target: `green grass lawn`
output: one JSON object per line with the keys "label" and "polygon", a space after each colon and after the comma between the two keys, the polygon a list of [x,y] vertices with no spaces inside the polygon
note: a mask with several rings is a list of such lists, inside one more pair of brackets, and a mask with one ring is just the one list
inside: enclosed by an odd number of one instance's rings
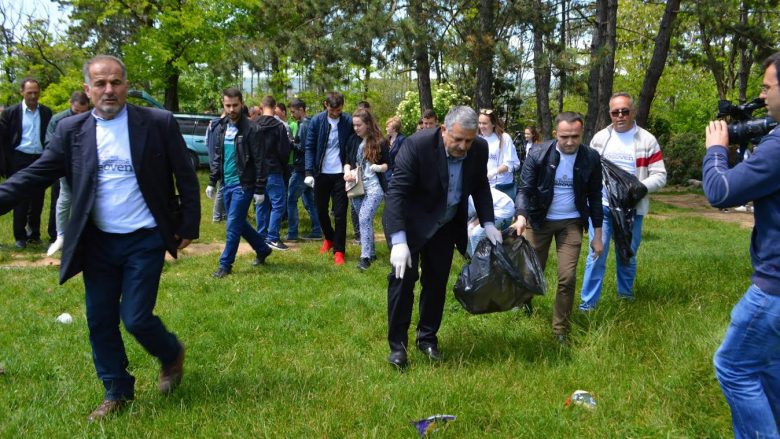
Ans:
{"label": "green grass lawn", "polygon": [[[438,437],[730,437],[730,412],[714,376],[711,358],[726,330],[730,310],[749,284],[749,229],[679,214],[684,211],[655,202],[650,211],[664,216],[646,218],[633,304],[616,300],[613,256],[599,309],[586,316],[575,315],[570,349],[559,348],[550,331],[555,265],[553,256],[547,269],[548,296],[535,299],[536,312],[529,318],[518,312],[469,316],[449,292],[439,338],[445,362],[433,366],[414,350],[407,373],[399,373],[386,364],[386,291],[389,251],[383,243],[377,246],[379,261],[364,274],[356,270],[359,246],[348,245],[346,266],[334,268],[331,258],[318,255],[319,243],[301,243],[298,250],[273,253],[265,267],[253,268],[251,255],[239,256],[232,275],[219,281],[210,275],[217,267],[218,253],[184,258],[165,266],[156,312],[188,347],[184,385],[168,398],[157,393],[158,364],[125,332],[131,372],[136,376],[136,399],[127,412],[98,424],[87,423],[86,416],[101,401],[103,390],[92,366],[80,276],[59,287],[55,267],[0,269],[3,299],[0,314],[0,363],[7,371],[0,378],[0,437],[222,437],[417,437],[408,421],[442,413],[459,417]],[[211,201],[204,199],[200,242],[223,241],[223,226],[210,224]],[[566,399],[577,388],[593,392],[599,404],[596,410],[563,407]],[[0,216],[0,266],[12,256],[11,215]],[[61,312],[72,313],[75,323],[65,326],[54,321]],[[464,260],[456,254],[450,279],[450,290]],[[35,259],[44,247],[23,250],[24,258]],[[303,233],[308,232],[307,215],[303,215]],[[583,245],[579,281],[586,253]]]}

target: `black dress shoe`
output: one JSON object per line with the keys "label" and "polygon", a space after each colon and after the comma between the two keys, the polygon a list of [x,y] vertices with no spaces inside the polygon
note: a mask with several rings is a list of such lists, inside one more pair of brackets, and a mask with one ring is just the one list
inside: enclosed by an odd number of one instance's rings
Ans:
{"label": "black dress shoe", "polygon": [[272,250],[269,248],[267,252],[262,254],[258,253],[252,264],[253,266],[257,266],[264,265],[267,257],[272,253]]}
{"label": "black dress shoe", "polygon": [[41,239],[39,238],[28,238],[27,241],[28,244],[37,245],[42,245],[43,243]]}
{"label": "black dress shoe", "polygon": [[228,269],[219,268],[217,271],[212,274],[213,277],[218,278],[223,278],[230,274],[232,270]]}
{"label": "black dress shoe", "polygon": [[405,350],[392,350],[390,354],[387,359],[390,364],[400,369],[405,369],[408,365],[407,355]]}
{"label": "black dress shoe", "polygon": [[364,271],[368,269],[371,265],[371,259],[367,258],[361,258],[359,264],[358,262],[357,268],[362,271]]}
{"label": "black dress shoe", "polygon": [[26,241],[18,240],[16,241],[15,242],[15,246],[17,249],[21,249],[26,248],[27,244]]}
{"label": "black dress shoe", "polygon": [[436,345],[428,343],[418,344],[417,346],[420,351],[427,356],[430,360],[438,362],[442,360],[442,356],[438,349]]}

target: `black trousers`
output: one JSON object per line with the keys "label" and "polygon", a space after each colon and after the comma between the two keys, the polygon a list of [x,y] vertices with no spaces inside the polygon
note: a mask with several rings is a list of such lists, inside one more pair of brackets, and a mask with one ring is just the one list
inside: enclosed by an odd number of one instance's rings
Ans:
{"label": "black trousers", "polygon": [[[421,287],[419,303],[419,320],[416,330],[416,343],[421,344],[438,344],[437,333],[441,324],[446,294],[446,288],[455,247],[454,236],[454,223],[450,222],[438,230],[423,246],[420,250],[411,254],[412,268],[407,267],[403,279],[397,279],[393,268],[388,276],[388,340],[391,350],[407,349],[408,343],[408,331],[411,321],[414,298],[414,287],[419,276]],[[419,264],[421,275],[417,274]]]}
{"label": "black trousers", "polygon": [[[40,229],[41,217],[44,201],[45,190],[43,191],[37,191],[28,198],[23,200],[14,208],[13,217],[13,233],[16,241],[40,240]],[[37,154],[26,154],[15,150],[13,157],[12,168],[13,174],[29,166],[41,156]],[[31,232],[28,237],[26,228],[29,225]]]}
{"label": "black trousers", "polygon": [[56,205],[59,197],[60,189],[60,180],[58,179],[51,185],[51,192],[50,207],[48,225],[48,233],[51,241],[56,240],[57,236],[56,211]]}
{"label": "black trousers", "polygon": [[[345,183],[342,172],[338,174],[320,174],[316,177],[314,186],[316,206],[319,220],[326,240],[333,242],[333,248],[334,252],[345,252],[347,214],[348,200],[345,189]],[[335,227],[331,225],[329,202],[331,199],[333,204],[334,222]]]}

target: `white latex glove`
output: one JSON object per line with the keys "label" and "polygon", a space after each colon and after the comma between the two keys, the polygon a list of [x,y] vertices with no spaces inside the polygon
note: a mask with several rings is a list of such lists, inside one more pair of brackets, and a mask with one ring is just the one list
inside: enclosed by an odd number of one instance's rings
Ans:
{"label": "white latex glove", "polygon": [[258,205],[262,204],[264,202],[265,196],[261,194],[254,194],[254,196],[253,196],[255,204]]}
{"label": "white latex glove", "polygon": [[369,166],[371,170],[376,173],[380,173],[383,172],[383,165],[373,164]]}
{"label": "white latex glove", "polygon": [[395,270],[395,274],[396,278],[401,279],[403,278],[406,268],[407,267],[411,268],[412,264],[410,251],[408,245],[404,243],[393,245],[390,256],[390,261]]}
{"label": "white latex glove", "polygon": [[208,199],[213,199],[214,193],[214,186],[208,185],[205,191],[205,193]]}
{"label": "white latex glove", "polygon": [[47,256],[51,257],[51,256],[62,249],[64,244],[64,236],[62,235],[58,235],[56,239],[49,247],[47,251]]}
{"label": "white latex glove", "polygon": [[498,169],[496,168],[497,169],[492,169],[487,172],[487,177],[489,180],[495,178],[498,173]]}
{"label": "white latex glove", "polygon": [[502,233],[492,224],[490,224],[485,227],[485,232],[487,237],[493,245],[501,244],[503,242]]}
{"label": "white latex glove", "polygon": [[314,177],[310,176],[306,176],[304,180],[304,184],[310,188],[312,188],[313,190],[315,182]]}

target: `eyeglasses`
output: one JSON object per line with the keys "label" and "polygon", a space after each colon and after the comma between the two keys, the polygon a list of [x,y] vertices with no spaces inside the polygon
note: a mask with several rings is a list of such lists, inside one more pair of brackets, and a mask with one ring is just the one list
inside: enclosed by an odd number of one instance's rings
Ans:
{"label": "eyeglasses", "polygon": [[610,115],[614,117],[624,116],[628,116],[629,115],[631,110],[629,109],[625,108],[621,109],[610,111]]}
{"label": "eyeglasses", "polygon": [[480,109],[479,113],[482,114],[487,115],[491,115],[494,111],[495,110],[489,109]]}
{"label": "eyeglasses", "polygon": [[761,93],[766,93],[774,87],[778,85],[779,84],[775,84],[769,85],[763,84],[760,89],[761,89]]}

